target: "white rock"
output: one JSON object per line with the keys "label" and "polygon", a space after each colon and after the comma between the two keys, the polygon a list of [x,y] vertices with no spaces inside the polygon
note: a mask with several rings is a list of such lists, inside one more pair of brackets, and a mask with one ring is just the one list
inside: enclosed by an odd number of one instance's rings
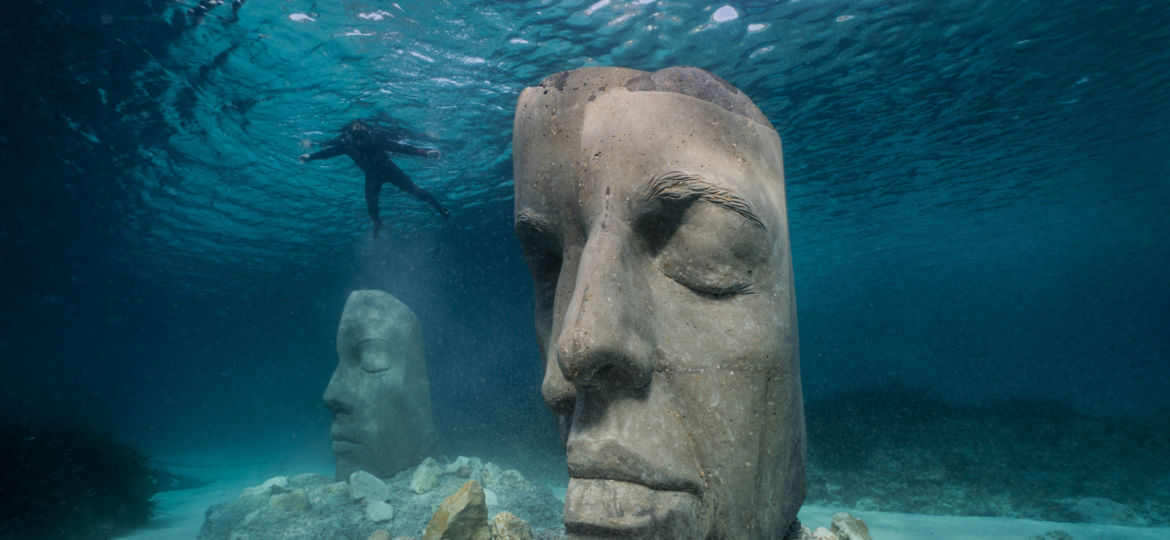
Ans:
{"label": "white rock", "polygon": [[834,513],[831,524],[831,531],[841,540],[872,540],[866,524],[861,520],[845,512]]}
{"label": "white rock", "polygon": [[368,520],[375,522],[379,522],[390,521],[394,515],[394,510],[392,506],[384,501],[376,500],[370,500],[366,508],[365,513]]}
{"label": "white rock", "polygon": [[349,482],[349,494],[354,500],[379,501],[384,501],[389,498],[390,493],[388,486],[378,478],[371,474],[364,471],[356,471],[350,475]]}
{"label": "white rock", "polygon": [[484,488],[485,504],[489,507],[494,507],[498,502],[498,497],[494,491],[488,488]]}
{"label": "white rock", "polygon": [[460,455],[456,460],[446,465],[444,472],[445,474],[454,475],[463,478],[469,478],[472,473],[472,469],[469,458]]}
{"label": "white rock", "polygon": [[284,493],[289,491],[289,485],[288,478],[284,476],[277,476],[269,479],[259,486],[247,488],[244,489],[241,495],[242,498],[258,496],[266,497],[275,494]]}
{"label": "white rock", "polygon": [[452,461],[446,465],[446,469],[449,471],[462,465],[468,464],[469,466],[471,458],[462,455],[457,457]]}
{"label": "white rock", "polygon": [[819,527],[814,531],[813,531],[809,537],[812,540],[840,540],[838,536],[823,527]]}
{"label": "white rock", "polygon": [[243,525],[249,525],[261,513],[261,509],[256,509],[245,516],[243,520]]}
{"label": "white rock", "polygon": [[411,478],[410,487],[411,491],[417,494],[423,494],[432,490],[437,486],[439,477],[442,473],[442,469],[433,458],[428,457],[417,467]]}
{"label": "white rock", "polygon": [[499,482],[503,485],[515,489],[526,489],[528,486],[528,482],[520,472],[513,469],[503,471],[500,475]]}
{"label": "white rock", "polygon": [[311,504],[307,492],[302,489],[295,489],[287,493],[272,495],[267,502],[269,506],[276,509],[288,512],[308,512],[311,508]]}
{"label": "white rock", "polygon": [[336,496],[344,496],[349,494],[349,486],[348,482],[342,481],[327,484],[320,488],[320,493],[325,495]]}
{"label": "white rock", "polygon": [[482,480],[484,486],[496,485],[500,482],[503,472],[498,466],[489,462],[484,464],[482,471]]}

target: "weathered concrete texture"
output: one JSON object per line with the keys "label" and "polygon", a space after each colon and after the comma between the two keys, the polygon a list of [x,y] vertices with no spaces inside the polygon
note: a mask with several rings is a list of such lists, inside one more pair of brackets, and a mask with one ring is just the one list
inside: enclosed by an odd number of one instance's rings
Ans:
{"label": "weathered concrete texture", "polygon": [[797,349],[796,318],[780,138],[750,99],[718,77],[696,68],[670,68],[653,73],[620,68],[584,68],[552,75],[519,97],[514,128],[515,227],[534,281],[537,335],[545,366],[542,395],[558,421],[566,449],[570,481],[566,495],[565,522],[569,537],[632,536],[643,538],[772,539],[786,535],[804,498],[805,431]]}
{"label": "weathered concrete texture", "polygon": [[469,480],[456,493],[445,499],[434,514],[422,536],[422,540],[491,540],[491,534],[487,520],[487,507],[485,502],[483,489],[477,481]]}
{"label": "weathered concrete texture", "polygon": [[391,538],[406,537],[419,538],[443,500],[457,491],[471,479],[484,485],[485,471],[492,470],[497,478],[501,476],[514,480],[509,482],[495,480],[491,483],[493,496],[488,498],[486,489],[479,492],[486,506],[483,516],[484,528],[488,526],[487,516],[506,510],[533,525],[535,538],[550,539],[562,537],[562,503],[547,488],[515,480],[523,476],[517,471],[502,471],[499,467],[476,458],[461,457],[451,464],[442,466],[434,488],[420,495],[410,489],[415,470],[408,469],[389,479],[380,479],[360,471],[350,475],[361,487],[311,474],[271,479],[261,486],[246,489],[237,500],[210,507],[198,538],[202,540],[223,540],[247,538],[280,538],[284,540],[305,540],[366,538],[380,530],[389,532]]}
{"label": "weathered concrete texture", "polygon": [[351,293],[344,307],[337,335],[338,365],[324,393],[324,401],[334,415],[331,431],[338,480],[346,480],[354,471],[363,470],[383,478],[418,464],[424,458],[439,453],[434,431],[421,329],[417,317],[406,305],[383,291],[361,290]]}

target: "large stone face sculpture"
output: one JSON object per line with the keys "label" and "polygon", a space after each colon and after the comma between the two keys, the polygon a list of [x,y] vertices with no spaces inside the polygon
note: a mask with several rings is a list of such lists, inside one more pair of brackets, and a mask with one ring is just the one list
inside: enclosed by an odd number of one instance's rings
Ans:
{"label": "large stone face sculpture", "polygon": [[546,369],[541,393],[559,422],[571,478],[565,500],[565,525],[571,537],[706,538],[735,539],[782,538],[796,522],[796,513],[803,501],[805,433],[797,349],[797,334],[780,140],[768,121],[747,97],[720,78],[695,68],[671,68],[652,73],[619,68],[584,68],[552,75],[520,95],[514,126],[515,224],[534,281],[536,330]]}
{"label": "large stone face sculpture", "polygon": [[331,429],[336,466],[336,479],[345,480],[355,471],[362,470],[384,478],[417,464],[425,458],[437,453],[420,325],[414,313],[396,298],[382,291],[361,290],[351,293],[344,307],[337,335],[338,365],[322,397],[334,416]]}

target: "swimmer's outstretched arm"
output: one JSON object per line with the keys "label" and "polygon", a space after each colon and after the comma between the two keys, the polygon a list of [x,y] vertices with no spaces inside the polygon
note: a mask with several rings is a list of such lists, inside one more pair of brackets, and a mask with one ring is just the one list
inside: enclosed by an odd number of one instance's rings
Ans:
{"label": "swimmer's outstretched arm", "polygon": [[410,146],[391,141],[387,141],[385,147],[385,151],[411,155],[430,157],[436,159],[441,158],[441,153],[437,150]]}
{"label": "swimmer's outstretched arm", "polygon": [[330,146],[311,154],[303,154],[299,156],[300,161],[303,162],[320,159],[325,159],[341,155],[345,153],[344,149],[340,146]]}

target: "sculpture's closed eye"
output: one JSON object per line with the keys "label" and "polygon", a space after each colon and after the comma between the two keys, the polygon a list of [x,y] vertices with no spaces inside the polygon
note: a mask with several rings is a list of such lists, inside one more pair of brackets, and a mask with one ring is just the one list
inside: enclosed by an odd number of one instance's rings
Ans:
{"label": "sculpture's closed eye", "polygon": [[351,357],[366,373],[378,373],[391,368],[395,363],[395,352],[385,340],[377,339],[368,339],[357,344],[352,348]]}
{"label": "sculpture's closed eye", "polygon": [[745,294],[754,294],[753,283],[750,279],[751,271],[747,271],[745,275],[730,268],[716,268],[712,265],[692,262],[685,264],[680,264],[665,260],[662,264],[662,272],[669,278],[700,295],[714,299],[723,299]]}
{"label": "sculpture's closed eye", "polygon": [[765,229],[722,205],[710,203],[698,198],[679,200],[658,199],[649,201],[635,215],[635,229],[641,238],[645,248],[663,275],[701,296],[714,299],[724,299],[755,292],[753,288],[757,268],[766,263],[769,246]]}

